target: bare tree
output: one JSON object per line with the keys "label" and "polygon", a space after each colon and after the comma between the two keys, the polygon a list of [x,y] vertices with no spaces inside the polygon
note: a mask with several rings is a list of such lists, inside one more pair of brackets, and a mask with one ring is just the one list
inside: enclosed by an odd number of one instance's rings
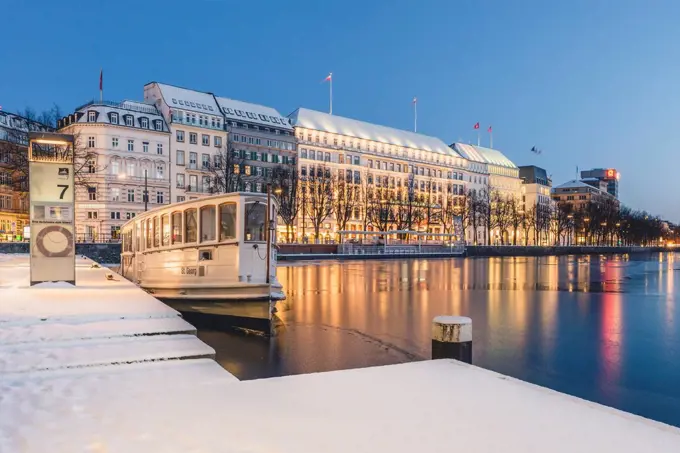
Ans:
{"label": "bare tree", "polygon": [[340,170],[333,181],[333,211],[338,228],[341,231],[346,230],[347,225],[359,203],[360,190],[359,185],[353,183],[351,177],[347,179]]}
{"label": "bare tree", "polygon": [[500,239],[501,245],[505,245],[505,237],[510,224],[510,210],[508,200],[498,190],[492,192],[492,227],[498,227],[500,234]]}
{"label": "bare tree", "polygon": [[[250,181],[255,179],[255,175],[247,175],[245,169],[245,156],[233,147],[228,147],[230,149],[222,148],[213,156],[213,162],[209,163],[206,169],[211,175],[211,186],[216,193],[227,193],[236,192],[243,189],[246,179]],[[195,189],[188,186],[188,190]]]}
{"label": "bare tree", "polygon": [[320,237],[320,229],[323,223],[333,212],[333,182],[329,168],[318,167],[316,173],[312,174],[311,169],[306,184],[307,189],[306,212],[313,226],[315,234],[315,239],[318,241]]}
{"label": "bare tree", "polygon": [[484,228],[485,234],[485,245],[491,245],[491,231],[495,225],[495,220],[492,214],[492,198],[493,192],[490,186],[488,184],[479,191],[478,202],[476,208],[480,224]]}
{"label": "bare tree", "polygon": [[300,188],[300,180],[297,166],[293,165],[280,165],[273,170],[273,174],[272,181],[276,188],[281,190],[278,194],[279,206],[279,215],[286,226],[286,241],[290,243],[293,238],[293,231],[296,220],[301,207],[302,196]]}
{"label": "bare tree", "polygon": [[506,201],[508,207],[509,223],[513,230],[512,245],[517,245],[517,237],[519,233],[519,229],[523,222],[525,213],[517,196],[509,196]]}
{"label": "bare tree", "polygon": [[367,212],[369,224],[374,227],[379,231],[383,232],[388,230],[391,224],[395,223],[395,216],[394,212],[395,206],[395,200],[389,198],[390,195],[388,190],[384,188],[381,188],[376,191],[369,203],[369,206]]}
{"label": "bare tree", "polygon": [[[527,208],[525,206],[525,210],[522,216],[522,228],[524,239],[524,245],[529,245],[529,236],[532,229],[534,233],[534,238],[536,234],[536,217],[537,215],[536,204],[535,204]],[[534,245],[536,244],[535,239],[534,240]]]}

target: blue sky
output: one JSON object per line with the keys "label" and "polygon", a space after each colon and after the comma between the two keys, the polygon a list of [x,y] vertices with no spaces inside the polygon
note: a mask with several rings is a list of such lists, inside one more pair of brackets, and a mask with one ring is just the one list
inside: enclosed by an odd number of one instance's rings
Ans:
{"label": "blue sky", "polygon": [[[556,185],[574,177],[576,168],[613,167],[621,171],[620,194],[624,203],[680,222],[679,136],[680,100],[680,1],[621,1],[573,0],[569,1],[373,0],[314,1],[144,0],[91,1],[15,0],[2,2],[4,46],[0,47],[0,103],[4,110],[45,109],[56,103],[66,111],[98,96],[99,69],[104,67],[104,97],[111,100],[142,99],[144,83],[154,80],[213,92],[232,98],[271,105],[285,115],[299,106],[323,110],[328,109],[328,87],[320,82],[331,70],[334,75],[334,113],[407,130],[413,126],[412,97],[418,96],[418,131],[451,141],[477,142],[473,124],[493,125],[494,145],[519,165],[536,164],[547,169]],[[544,150],[540,157],[529,152],[532,145]]]}

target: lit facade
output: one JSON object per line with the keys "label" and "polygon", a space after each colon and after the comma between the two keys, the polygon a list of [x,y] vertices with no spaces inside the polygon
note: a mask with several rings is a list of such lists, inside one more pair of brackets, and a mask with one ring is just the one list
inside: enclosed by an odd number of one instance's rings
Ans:
{"label": "lit facade", "polygon": [[118,240],[121,226],[128,220],[145,210],[144,195],[145,180],[148,190],[148,209],[170,202],[170,176],[169,171],[170,133],[167,125],[160,113],[153,105],[132,101],[116,103],[106,101],[88,103],[76,109],[74,113],[59,120],[59,132],[75,135],[76,159],[87,160],[76,164],[77,174],[75,223],[78,241],[95,241]]}
{"label": "lit facade", "polygon": [[22,240],[24,227],[29,225],[28,179],[27,156],[29,132],[51,132],[53,128],[38,122],[10,113],[0,111],[0,241],[9,241]]}
{"label": "lit facade", "polygon": [[600,168],[581,171],[581,180],[586,183],[607,192],[614,197],[618,199],[619,193],[619,185],[620,173],[615,169],[611,168],[605,169]]}
{"label": "lit facade", "polygon": [[168,122],[171,133],[170,145],[171,151],[170,165],[172,202],[194,199],[213,193],[228,191],[264,192],[273,167],[295,163],[295,140],[290,122],[273,108],[216,96],[210,93],[193,90],[155,82],[151,82],[144,87],[145,101],[155,104]]}

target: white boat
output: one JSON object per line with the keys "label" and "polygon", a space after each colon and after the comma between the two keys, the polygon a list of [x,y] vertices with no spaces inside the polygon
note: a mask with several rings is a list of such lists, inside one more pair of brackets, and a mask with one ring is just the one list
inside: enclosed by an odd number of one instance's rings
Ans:
{"label": "white boat", "polygon": [[[279,300],[285,297],[281,285],[276,278],[276,250],[273,242],[267,254],[267,195],[252,193],[229,193],[163,206],[140,214],[123,225],[122,230],[121,274],[163,301],[197,303],[260,300]],[[273,200],[270,204],[269,240],[273,238],[276,225],[276,204]],[[265,264],[269,254],[269,267]]]}

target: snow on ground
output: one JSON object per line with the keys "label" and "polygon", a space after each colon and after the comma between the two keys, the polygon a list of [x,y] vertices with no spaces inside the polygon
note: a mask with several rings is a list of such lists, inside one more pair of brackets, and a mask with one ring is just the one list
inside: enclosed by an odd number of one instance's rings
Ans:
{"label": "snow on ground", "polygon": [[162,363],[146,370],[140,365],[129,373],[65,375],[48,379],[0,379],[0,451],[51,452],[95,451],[100,452],[298,452],[447,452],[451,451],[488,452],[633,452],[678,453],[680,446],[680,430],[458,362],[446,360],[232,383],[194,368],[182,371],[185,375],[167,373]]}

